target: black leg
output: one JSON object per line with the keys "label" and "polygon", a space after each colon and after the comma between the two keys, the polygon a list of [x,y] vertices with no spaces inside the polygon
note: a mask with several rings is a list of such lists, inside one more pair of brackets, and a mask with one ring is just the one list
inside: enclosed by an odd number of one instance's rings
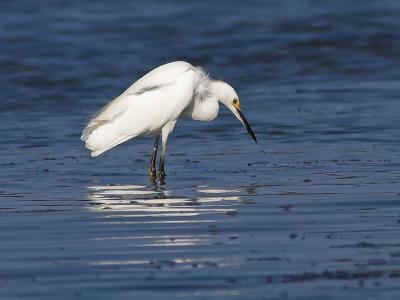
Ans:
{"label": "black leg", "polygon": [[168,123],[162,128],[162,152],[160,156],[160,159],[158,172],[159,179],[161,184],[165,184],[165,176],[166,178],[165,169],[165,164],[167,148],[167,142],[169,134],[171,133],[176,123],[176,120]]}
{"label": "black leg", "polygon": [[166,175],[165,172],[165,164],[166,152],[164,146],[162,152],[162,153],[160,157],[159,168],[158,172],[159,174],[160,180],[164,180]]}
{"label": "black leg", "polygon": [[149,172],[149,176],[154,179],[155,177],[156,179],[156,170],[155,165],[157,154],[158,147],[160,138],[160,135],[157,135],[155,138],[154,144],[152,152],[152,154],[150,162]]}

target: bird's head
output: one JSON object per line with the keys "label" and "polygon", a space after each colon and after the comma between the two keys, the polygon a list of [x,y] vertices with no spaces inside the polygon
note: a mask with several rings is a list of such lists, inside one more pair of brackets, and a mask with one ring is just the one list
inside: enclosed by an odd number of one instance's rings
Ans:
{"label": "bird's head", "polygon": [[228,84],[222,81],[218,81],[214,80],[212,83],[212,91],[213,95],[218,99],[218,101],[225,105],[236,117],[245,127],[247,131],[256,143],[257,141],[256,137],[241,108],[240,102],[237,94],[233,88]]}

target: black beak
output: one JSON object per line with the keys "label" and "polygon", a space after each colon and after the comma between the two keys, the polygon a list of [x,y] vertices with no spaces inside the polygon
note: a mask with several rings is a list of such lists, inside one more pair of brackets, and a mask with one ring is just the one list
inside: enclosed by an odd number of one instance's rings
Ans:
{"label": "black beak", "polygon": [[242,111],[240,109],[236,109],[245,126],[247,131],[254,141],[257,143],[257,140],[255,135],[251,127]]}

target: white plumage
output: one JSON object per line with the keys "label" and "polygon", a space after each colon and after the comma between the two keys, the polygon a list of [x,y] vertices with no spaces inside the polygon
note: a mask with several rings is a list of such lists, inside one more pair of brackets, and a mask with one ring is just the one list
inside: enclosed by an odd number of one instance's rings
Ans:
{"label": "white plumage", "polygon": [[85,142],[86,148],[90,149],[93,157],[97,156],[123,142],[129,139],[146,134],[155,134],[157,139],[162,134],[163,150],[162,161],[165,157],[165,149],[168,136],[173,129],[178,117],[186,116],[196,120],[210,121],[218,115],[219,101],[226,105],[247,128],[254,139],[254,135],[240,110],[238,96],[231,86],[221,81],[210,80],[205,72],[199,67],[195,67],[188,63],[182,61],[178,61],[163,65],[151,71],[137,81],[124,92],[93,116],[82,133],[81,139]]}

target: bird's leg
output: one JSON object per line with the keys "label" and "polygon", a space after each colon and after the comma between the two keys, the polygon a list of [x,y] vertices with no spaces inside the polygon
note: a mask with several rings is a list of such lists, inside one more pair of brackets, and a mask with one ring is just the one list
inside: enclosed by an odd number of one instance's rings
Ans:
{"label": "bird's leg", "polygon": [[175,121],[168,122],[162,129],[162,152],[160,158],[158,173],[158,175],[160,179],[160,183],[164,184],[165,182],[165,175],[166,177],[165,170],[165,163],[167,146],[167,142],[169,134],[171,133],[176,123],[176,119]]}
{"label": "bird's leg", "polygon": [[162,152],[160,158],[158,174],[159,174],[160,180],[164,180],[165,178],[165,167],[166,149],[166,145],[163,144]]}
{"label": "bird's leg", "polygon": [[159,179],[160,177],[160,182],[161,184],[165,184],[165,175],[166,177],[165,170],[165,163],[167,146],[167,142],[168,136],[170,132],[164,130],[164,128],[163,127],[162,136],[162,149],[160,157],[158,173]]}
{"label": "bird's leg", "polygon": [[152,154],[150,162],[149,171],[149,175],[152,179],[156,178],[156,169],[155,165],[156,161],[157,153],[160,137],[159,133],[158,135],[156,135],[153,147]]}

